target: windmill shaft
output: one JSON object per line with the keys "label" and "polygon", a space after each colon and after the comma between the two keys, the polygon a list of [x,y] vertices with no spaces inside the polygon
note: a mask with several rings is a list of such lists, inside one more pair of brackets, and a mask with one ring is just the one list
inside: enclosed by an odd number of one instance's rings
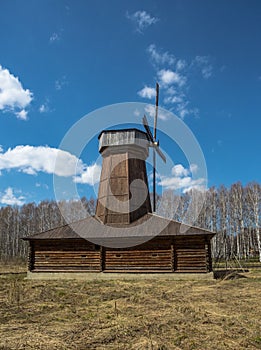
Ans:
{"label": "windmill shaft", "polygon": [[153,153],[153,212],[156,212],[156,153],[154,148]]}

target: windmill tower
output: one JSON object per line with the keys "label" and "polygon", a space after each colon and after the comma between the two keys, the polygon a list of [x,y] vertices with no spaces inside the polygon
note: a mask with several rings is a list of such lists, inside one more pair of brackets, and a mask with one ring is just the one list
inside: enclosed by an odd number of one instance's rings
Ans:
{"label": "windmill tower", "polygon": [[151,133],[146,116],[143,117],[143,122],[146,132],[134,128],[130,129],[112,130],[102,131],[99,137],[99,151],[103,158],[102,169],[96,211],[96,216],[103,224],[129,224],[148,213],[152,212],[149,193],[147,174],[145,162],[149,154],[149,147],[153,147],[153,211],[156,211],[156,204],[155,200],[156,194],[156,151],[165,162],[167,160],[159,148],[159,144],[156,140],[156,132],[158,108],[158,103],[159,87],[157,83],[156,88],[156,107],[154,125],[154,137]]}
{"label": "windmill tower", "polygon": [[146,133],[134,128],[132,129],[110,130],[102,131],[99,137],[99,151],[103,158],[102,167],[96,211],[96,216],[103,224],[129,224],[147,213],[151,212],[151,206],[149,194],[146,167],[145,161],[148,156],[148,142]]}

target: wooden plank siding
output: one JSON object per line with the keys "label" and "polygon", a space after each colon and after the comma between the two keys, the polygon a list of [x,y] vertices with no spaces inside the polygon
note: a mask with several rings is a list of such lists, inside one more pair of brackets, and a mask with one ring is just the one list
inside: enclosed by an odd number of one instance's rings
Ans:
{"label": "wooden plank siding", "polygon": [[31,242],[28,265],[30,271],[76,271],[97,272],[101,271],[108,272],[205,272],[212,271],[211,260],[210,244],[209,240],[203,236],[175,237],[156,237],[147,242],[137,246],[128,248],[108,248],[100,246],[83,239],[59,240],[38,240]]}

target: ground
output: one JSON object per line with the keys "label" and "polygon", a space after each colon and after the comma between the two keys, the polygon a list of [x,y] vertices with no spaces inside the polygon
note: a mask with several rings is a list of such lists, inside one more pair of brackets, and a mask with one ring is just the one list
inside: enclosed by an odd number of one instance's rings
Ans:
{"label": "ground", "polygon": [[132,281],[43,281],[25,280],[21,266],[19,275],[5,272],[16,272],[17,268],[5,266],[0,269],[0,319],[0,350],[17,349],[39,349],[43,350],[64,349],[84,350],[88,349],[133,349],[137,350],[150,349],[158,350],[175,349],[198,349],[203,350],[216,349],[261,349],[261,269],[254,269],[247,273],[240,274],[241,278],[201,281],[177,281],[161,280],[159,284],[156,280]]}

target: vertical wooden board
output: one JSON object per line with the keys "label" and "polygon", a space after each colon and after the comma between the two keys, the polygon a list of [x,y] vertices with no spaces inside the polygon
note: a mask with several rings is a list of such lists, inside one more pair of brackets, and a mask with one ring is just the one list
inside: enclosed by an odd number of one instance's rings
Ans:
{"label": "vertical wooden board", "polygon": [[111,178],[116,177],[127,176],[127,154],[125,153],[121,154],[119,154],[111,155],[111,166],[110,173],[109,177]]}

